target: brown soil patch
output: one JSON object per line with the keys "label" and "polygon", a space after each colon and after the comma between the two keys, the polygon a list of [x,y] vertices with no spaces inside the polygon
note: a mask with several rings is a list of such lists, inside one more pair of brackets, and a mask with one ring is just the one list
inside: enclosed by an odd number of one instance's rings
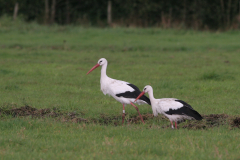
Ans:
{"label": "brown soil patch", "polygon": [[218,125],[222,125],[226,124],[227,120],[229,116],[225,114],[212,114],[208,115],[202,115],[203,119],[204,120],[198,121],[190,121],[186,124],[182,126],[183,128],[194,129],[205,129],[220,126]]}
{"label": "brown soil patch", "polygon": [[44,109],[37,109],[27,105],[19,108],[7,109],[0,108],[0,116],[5,114],[6,115],[11,115],[14,117],[19,117],[30,116],[33,118],[46,118],[44,117],[58,118],[59,121],[70,121],[79,123],[80,122],[85,122],[89,121],[87,119],[79,118],[79,114],[78,114],[74,112],[65,113],[55,108],[51,109],[48,108]]}
{"label": "brown soil patch", "polygon": [[[30,116],[33,118],[44,118],[48,117],[57,119],[57,120],[62,122],[85,123],[94,123],[102,125],[113,125],[117,126],[122,125],[122,117],[121,115],[117,116],[109,116],[102,114],[101,113],[100,118],[85,119],[80,117],[83,113],[68,112],[64,112],[59,110],[55,108],[51,109],[48,108],[44,109],[37,109],[27,105],[26,105],[19,108],[5,109],[7,108],[0,108],[0,118],[4,115],[10,115],[14,117],[21,117]],[[178,126],[180,127],[178,128],[195,129],[206,129],[220,126],[224,125],[228,125],[231,129],[235,128],[239,128],[240,130],[240,116],[232,116],[225,114],[210,114],[208,115],[203,115],[203,120],[199,121],[187,121]],[[125,123],[131,123],[129,124],[135,123],[137,124],[142,123],[139,116],[134,115],[130,116],[126,115]],[[154,118],[153,114],[143,114],[142,116],[145,122],[146,122]],[[157,118],[162,121],[169,121],[166,117],[162,116],[158,116]],[[167,125],[165,125],[160,128],[169,128],[171,124]]]}

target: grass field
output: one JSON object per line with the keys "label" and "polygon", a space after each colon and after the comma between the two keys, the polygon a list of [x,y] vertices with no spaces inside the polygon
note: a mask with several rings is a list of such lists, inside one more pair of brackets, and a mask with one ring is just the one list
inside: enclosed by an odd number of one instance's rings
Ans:
{"label": "grass field", "polygon": [[[145,119],[146,124],[130,121],[131,117],[137,117],[137,111],[131,106],[126,107],[127,116],[125,125],[121,126],[122,105],[109,96],[104,96],[100,89],[100,68],[87,75],[86,74],[97,62],[99,58],[106,58],[109,64],[107,72],[108,76],[113,78],[127,81],[136,85],[142,90],[145,85],[149,84],[153,86],[155,98],[177,98],[187,102],[202,115],[219,114],[226,114],[233,117],[240,116],[240,73],[240,31],[229,31],[224,33],[177,30],[116,28],[112,29],[84,28],[71,26],[65,27],[55,26],[51,27],[39,26],[35,24],[8,26],[3,23],[0,27],[0,105],[3,110],[18,108],[22,106],[31,106],[37,109],[48,108],[52,110],[57,110],[61,113],[76,113],[77,117],[85,119],[95,119],[95,123],[75,123],[62,117],[53,118],[25,116],[14,117],[3,113],[0,116],[0,159],[150,159],[240,159],[240,129],[227,124],[203,129],[189,129],[182,127],[190,122],[181,123],[178,130],[169,129],[170,122],[162,117]],[[151,106],[142,105],[138,107],[142,115],[152,114]],[[115,117],[114,121],[107,124],[100,122]]]}

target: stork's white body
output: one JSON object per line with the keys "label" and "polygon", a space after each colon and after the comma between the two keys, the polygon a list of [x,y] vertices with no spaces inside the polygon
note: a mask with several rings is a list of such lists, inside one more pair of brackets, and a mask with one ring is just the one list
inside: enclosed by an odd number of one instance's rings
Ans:
{"label": "stork's white body", "polygon": [[115,99],[121,103],[125,105],[127,104],[134,103],[142,104],[146,104],[146,102],[140,99],[135,102],[133,101],[137,98],[134,97],[130,98],[126,98],[122,96],[121,97],[115,96],[122,93],[130,92],[134,92],[136,90],[130,86],[129,85],[130,83],[124,81],[113,79],[107,76],[106,71],[107,67],[107,63],[106,62],[103,66],[102,64],[101,72],[101,76],[100,80],[101,90],[102,91],[104,95],[108,95],[107,94],[111,96]]}
{"label": "stork's white body", "polygon": [[168,98],[156,99],[153,97],[151,98],[150,99],[152,107],[152,109],[154,116],[158,116],[158,114],[162,114],[166,116],[170,121],[180,121],[184,119],[192,119],[194,118],[186,115],[178,115],[174,114],[172,115],[166,114],[170,109],[175,110],[177,110],[185,106],[182,103],[175,101],[179,99],[173,98]]}

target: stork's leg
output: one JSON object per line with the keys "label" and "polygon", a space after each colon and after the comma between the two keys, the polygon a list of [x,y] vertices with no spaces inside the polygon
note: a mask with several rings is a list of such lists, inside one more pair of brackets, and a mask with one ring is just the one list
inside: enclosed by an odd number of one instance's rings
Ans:
{"label": "stork's leg", "polygon": [[175,127],[177,130],[177,122],[175,120]]}
{"label": "stork's leg", "polygon": [[135,108],[138,112],[142,122],[144,123],[143,119],[139,111],[138,107],[137,107],[131,102],[130,102],[132,106],[136,107]]}
{"label": "stork's leg", "polygon": [[122,125],[123,125],[125,117],[125,105],[123,103],[123,108],[122,121]]}
{"label": "stork's leg", "polygon": [[170,121],[171,123],[171,128],[174,129],[174,127],[172,121]]}

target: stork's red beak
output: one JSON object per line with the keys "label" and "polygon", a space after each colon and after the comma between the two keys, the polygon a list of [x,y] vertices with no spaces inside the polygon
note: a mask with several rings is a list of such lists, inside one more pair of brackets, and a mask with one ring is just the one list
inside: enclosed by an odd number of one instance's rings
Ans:
{"label": "stork's red beak", "polygon": [[91,67],[93,68],[89,70],[86,75],[93,71],[95,69],[101,65],[97,64],[93,67]]}
{"label": "stork's red beak", "polygon": [[139,98],[145,94],[144,90],[143,92],[141,92],[139,96],[136,98],[134,102],[136,102]]}

